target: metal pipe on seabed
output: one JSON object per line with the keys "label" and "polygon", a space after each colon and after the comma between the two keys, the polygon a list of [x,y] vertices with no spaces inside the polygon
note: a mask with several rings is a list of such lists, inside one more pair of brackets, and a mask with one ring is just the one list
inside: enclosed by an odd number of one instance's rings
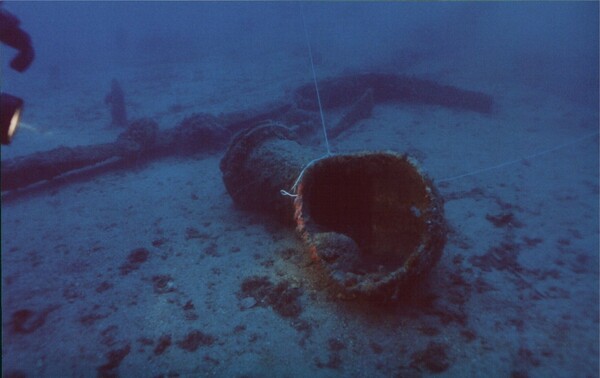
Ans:
{"label": "metal pipe on seabed", "polygon": [[[340,294],[347,298],[365,297],[385,301],[401,299],[410,285],[425,276],[440,259],[446,240],[447,229],[443,208],[443,201],[430,179],[423,174],[414,160],[407,156],[393,152],[367,152],[326,156],[306,166],[317,154],[312,148],[298,144],[292,130],[280,125],[266,124],[241,132],[232,141],[221,163],[224,183],[235,204],[242,209],[270,214],[283,222],[295,226],[313,260],[320,264]],[[297,180],[296,192],[293,198],[281,195],[280,190],[291,188]]]}

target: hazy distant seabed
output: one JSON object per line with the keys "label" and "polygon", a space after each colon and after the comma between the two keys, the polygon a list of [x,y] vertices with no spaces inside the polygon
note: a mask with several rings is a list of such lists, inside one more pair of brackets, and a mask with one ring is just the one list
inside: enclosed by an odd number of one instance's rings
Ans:
{"label": "hazy distant seabed", "polygon": [[[257,215],[236,209],[223,185],[219,166],[224,150],[182,158],[161,159],[33,193],[2,202],[2,370],[6,377],[111,376],[209,376],[372,377],[403,376],[593,377],[598,375],[599,332],[598,181],[599,6],[597,2],[340,3],[140,2],[7,2],[0,5],[21,19],[21,27],[30,33],[37,56],[31,68],[21,75],[7,66],[15,51],[2,45],[1,89],[26,100],[23,124],[12,144],[1,148],[2,161],[58,147],[112,142],[124,129],[110,126],[110,110],[104,101],[114,78],[123,86],[128,118],[150,117],[166,130],[193,113],[219,114],[254,108],[275,100],[288,99],[292,90],[313,81],[306,37],[310,42],[317,79],[353,73],[376,72],[409,75],[488,94],[495,100],[491,114],[483,114],[428,105],[393,102],[375,105],[372,115],[331,141],[333,151],[390,150],[409,153],[430,176],[444,198],[449,234],[443,257],[430,276],[404,303],[388,306],[343,301],[329,294],[293,230]],[[272,296],[279,290],[293,311],[285,312]],[[323,115],[329,127],[339,120],[341,109]],[[272,292],[262,299],[248,288],[254,284]],[[321,134],[315,132],[314,143],[324,150]]]}

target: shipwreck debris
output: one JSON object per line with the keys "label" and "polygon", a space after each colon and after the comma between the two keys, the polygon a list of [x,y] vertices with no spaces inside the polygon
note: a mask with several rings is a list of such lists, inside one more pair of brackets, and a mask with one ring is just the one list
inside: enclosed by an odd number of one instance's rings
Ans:
{"label": "shipwreck debris", "polygon": [[[88,177],[153,159],[174,155],[187,156],[199,153],[212,153],[224,150],[233,134],[266,122],[277,122],[289,127],[298,135],[306,135],[317,130],[318,116],[313,84],[298,87],[290,98],[270,102],[259,107],[215,116],[207,113],[197,113],[188,116],[175,126],[170,128],[160,129],[154,120],[147,118],[128,123],[127,129],[119,135],[115,142],[86,146],[66,147],[62,146],[51,150],[1,161],[1,177],[0,188],[2,192],[14,191],[46,182],[60,182],[54,179],[70,176]],[[492,112],[493,98],[486,94],[437,83],[433,81],[392,74],[369,73],[343,76],[324,80],[320,83],[321,98],[325,109],[344,106],[351,106],[331,132],[335,136],[352,126],[359,120],[369,117],[374,104],[392,101],[435,105],[483,113]]]}
{"label": "shipwreck debris", "polygon": [[[316,155],[315,151],[296,142],[292,131],[282,125],[266,124],[239,133],[233,140],[221,162],[224,183],[235,204],[240,208],[269,214],[283,222],[295,226],[312,258],[324,268],[329,279],[348,297],[362,296],[387,300],[401,299],[403,288],[426,274],[439,261],[446,239],[447,228],[444,217],[442,200],[432,183],[420,170],[416,162],[407,156],[391,152],[370,152],[328,156],[308,162]],[[298,188],[292,198],[282,195],[282,190],[294,187]]]}

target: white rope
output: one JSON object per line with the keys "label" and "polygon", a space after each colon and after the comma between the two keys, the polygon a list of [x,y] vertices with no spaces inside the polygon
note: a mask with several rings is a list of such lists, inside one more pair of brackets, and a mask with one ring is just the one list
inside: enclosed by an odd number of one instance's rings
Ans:
{"label": "white rope", "polygon": [[306,170],[315,163],[332,155],[326,129],[323,110],[321,102],[320,96],[314,63],[311,45],[306,24],[303,5],[301,5],[301,10],[304,32],[308,49],[313,77],[317,98],[321,120],[323,133],[326,147],[326,155],[313,160],[306,164],[295,181],[289,192],[283,189],[280,190],[280,194],[294,198],[297,197],[296,190],[297,192],[297,187]]}
{"label": "white rope", "polygon": [[302,5],[302,12],[301,12],[306,41],[308,48],[311,66],[313,77],[317,98],[320,114],[325,143],[326,143],[327,155],[331,155],[331,152],[326,129],[323,111],[320,96],[316,74],[311,46],[305,19],[304,11],[304,7]]}
{"label": "white rope", "polygon": [[286,196],[293,197],[293,198],[297,197],[297,194],[292,194],[296,192],[297,188],[298,185],[306,170],[307,169],[315,163],[330,156],[331,155],[325,155],[321,157],[311,161],[303,168],[298,177],[294,183],[290,191],[291,192],[286,191],[282,189],[280,191],[281,194]]}
{"label": "white rope", "polygon": [[489,167],[473,171],[463,174],[446,178],[440,180],[436,180],[437,183],[443,182],[447,182],[466,177],[472,176],[491,171],[499,169],[514,164],[522,162],[524,160],[532,159],[570,146],[599,135],[596,131],[595,133],[589,134],[576,139],[569,142],[558,145],[550,149],[545,150],[513,160]]}
{"label": "white rope", "polygon": [[[304,13],[304,7],[301,3],[301,12],[305,37],[308,49],[313,77],[317,98],[321,120],[323,133],[326,146],[326,155],[311,161],[304,167],[295,181],[290,191],[280,190],[280,194],[294,198],[297,197],[296,191],[298,185],[306,170],[311,166],[317,162],[332,155],[327,134],[322,106],[320,96],[310,41]],[[583,141],[600,135],[596,132],[584,136],[569,142],[558,145],[550,149],[545,150],[516,159],[504,162],[500,164],[459,175],[446,178],[440,180],[436,180],[438,183],[443,182],[447,182],[503,168],[510,165],[516,164],[528,159],[532,159],[579,143]]]}

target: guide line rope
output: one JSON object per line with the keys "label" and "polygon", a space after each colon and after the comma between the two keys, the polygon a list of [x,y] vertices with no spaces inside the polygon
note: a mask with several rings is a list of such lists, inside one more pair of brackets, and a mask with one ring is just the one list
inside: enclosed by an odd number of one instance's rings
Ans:
{"label": "guide line rope", "polygon": [[[300,173],[289,191],[281,189],[280,194],[294,198],[297,197],[297,187],[305,172],[311,166],[319,161],[332,155],[326,128],[324,116],[314,64],[313,54],[304,12],[304,5],[300,4],[304,32],[310,60],[311,68],[321,120],[323,134],[326,147],[326,154],[309,162],[304,167]],[[447,182],[496,170],[527,160],[532,159],[566,148],[597,136],[600,134],[599,132],[594,132],[583,136],[574,140],[561,144],[549,149],[544,150],[516,159],[508,161],[492,166],[476,170],[464,174],[448,177],[435,181],[439,183]]]}
{"label": "guide line rope", "polygon": [[440,180],[436,180],[436,183],[453,181],[462,178],[472,176],[491,171],[503,168],[507,166],[519,163],[525,160],[533,159],[571,146],[582,142],[586,140],[591,138],[596,137],[600,134],[599,132],[595,132],[556,146],[552,148],[540,151],[533,154],[529,155],[516,159],[504,162],[500,164],[481,169],[480,169],[463,174],[446,178]]}
{"label": "guide line rope", "polygon": [[327,133],[325,123],[323,111],[320,96],[314,63],[312,49],[310,42],[309,36],[304,13],[304,8],[302,5],[302,18],[304,31],[310,59],[311,67],[316,93],[320,114],[322,126],[323,133],[327,151],[327,155],[331,155],[331,152]]}
{"label": "guide line rope", "polygon": [[326,153],[325,155],[315,159],[306,164],[298,176],[289,192],[283,189],[280,190],[280,194],[294,198],[297,197],[296,190],[297,192],[297,187],[306,170],[311,166],[317,162],[332,155],[326,128],[323,110],[317,80],[312,50],[304,13],[304,7],[301,3],[301,12],[304,32],[310,60],[311,68],[316,94],[320,115],[325,144],[326,146]]}

